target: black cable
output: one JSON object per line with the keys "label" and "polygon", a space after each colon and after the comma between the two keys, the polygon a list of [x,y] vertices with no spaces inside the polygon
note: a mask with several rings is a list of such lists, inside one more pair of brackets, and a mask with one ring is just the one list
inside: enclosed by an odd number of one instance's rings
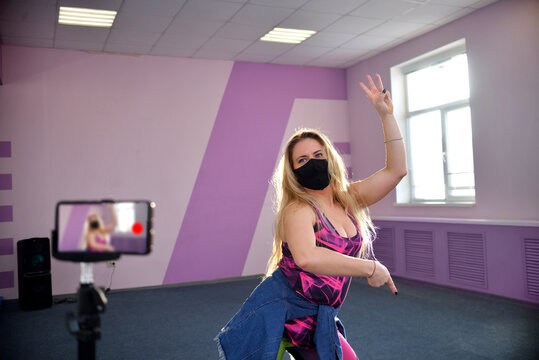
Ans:
{"label": "black cable", "polygon": [[65,303],[69,304],[76,303],[76,298],[71,297],[68,297],[64,298],[60,298],[53,301],[54,306],[55,305]]}

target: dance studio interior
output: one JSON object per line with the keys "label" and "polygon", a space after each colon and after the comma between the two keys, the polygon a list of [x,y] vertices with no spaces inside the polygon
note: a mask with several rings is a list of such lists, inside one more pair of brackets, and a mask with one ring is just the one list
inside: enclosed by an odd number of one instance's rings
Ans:
{"label": "dance studio interior", "polygon": [[[353,276],[338,315],[346,330],[346,340],[359,359],[512,359],[539,359],[539,1],[529,0],[1,0],[0,5],[0,359],[272,359],[274,355],[241,357],[224,351],[217,337],[263,280],[276,235],[277,187],[273,179],[289,139],[300,129],[316,129],[327,136],[342,159],[348,183],[365,180],[393,161],[388,151],[404,144],[407,172],[398,185],[377,202],[364,209],[374,224],[372,273],[386,267],[399,293],[396,297],[387,285],[373,287],[368,277]],[[402,136],[388,140],[378,112],[359,83],[370,85],[368,75],[374,80],[371,90],[385,97]],[[241,336],[253,345],[268,329],[261,327]],[[294,353],[285,349],[275,359],[294,359]],[[101,239],[95,229],[108,229],[108,240]],[[340,346],[333,359],[341,359]]]}

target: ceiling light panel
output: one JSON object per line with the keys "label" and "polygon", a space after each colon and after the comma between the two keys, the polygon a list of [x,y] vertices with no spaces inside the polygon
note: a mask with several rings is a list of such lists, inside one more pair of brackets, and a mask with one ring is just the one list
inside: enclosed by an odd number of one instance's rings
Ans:
{"label": "ceiling light panel", "polygon": [[115,19],[117,13],[116,11],[69,7],[60,7],[58,24],[83,26],[102,27],[111,27]]}
{"label": "ceiling light panel", "polygon": [[305,30],[285,28],[275,28],[260,39],[262,41],[275,42],[295,44],[299,44],[311,36],[316,33],[316,31],[310,30]]}

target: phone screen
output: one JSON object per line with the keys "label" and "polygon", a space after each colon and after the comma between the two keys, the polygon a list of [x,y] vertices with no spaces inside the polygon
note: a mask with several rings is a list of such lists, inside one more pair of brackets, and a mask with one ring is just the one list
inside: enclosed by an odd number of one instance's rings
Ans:
{"label": "phone screen", "polygon": [[152,214],[150,202],[144,201],[120,201],[116,202],[61,202],[57,204],[56,220],[57,242],[57,253],[105,253],[110,252],[130,254],[146,254],[150,252],[151,242],[151,230]]}

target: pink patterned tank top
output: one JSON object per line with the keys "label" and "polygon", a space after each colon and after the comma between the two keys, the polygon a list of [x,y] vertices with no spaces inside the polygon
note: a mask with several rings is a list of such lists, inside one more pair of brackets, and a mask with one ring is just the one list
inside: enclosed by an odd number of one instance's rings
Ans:
{"label": "pink patterned tank top", "polygon": [[[95,235],[95,240],[97,244],[101,245],[105,245],[107,244],[107,240],[104,238],[96,234]],[[92,252],[103,252],[103,250],[99,248],[95,248],[91,246],[88,246],[88,250]]]}
{"label": "pink patterned tank top", "polygon": [[[282,247],[282,259],[278,265],[292,288],[299,294],[312,303],[327,305],[338,307],[344,302],[350,285],[351,277],[319,275],[305,271],[296,265],[287,243],[283,242]],[[327,218],[323,221],[323,214],[313,207],[317,215],[314,229],[316,240],[316,246],[324,247],[337,252],[354,257],[358,255],[362,242],[357,223],[349,213],[349,215],[356,228],[356,235],[349,238],[340,236]],[[284,336],[296,346],[307,348],[314,347],[313,338],[316,321],[316,317],[307,317],[288,321],[285,325]]]}

